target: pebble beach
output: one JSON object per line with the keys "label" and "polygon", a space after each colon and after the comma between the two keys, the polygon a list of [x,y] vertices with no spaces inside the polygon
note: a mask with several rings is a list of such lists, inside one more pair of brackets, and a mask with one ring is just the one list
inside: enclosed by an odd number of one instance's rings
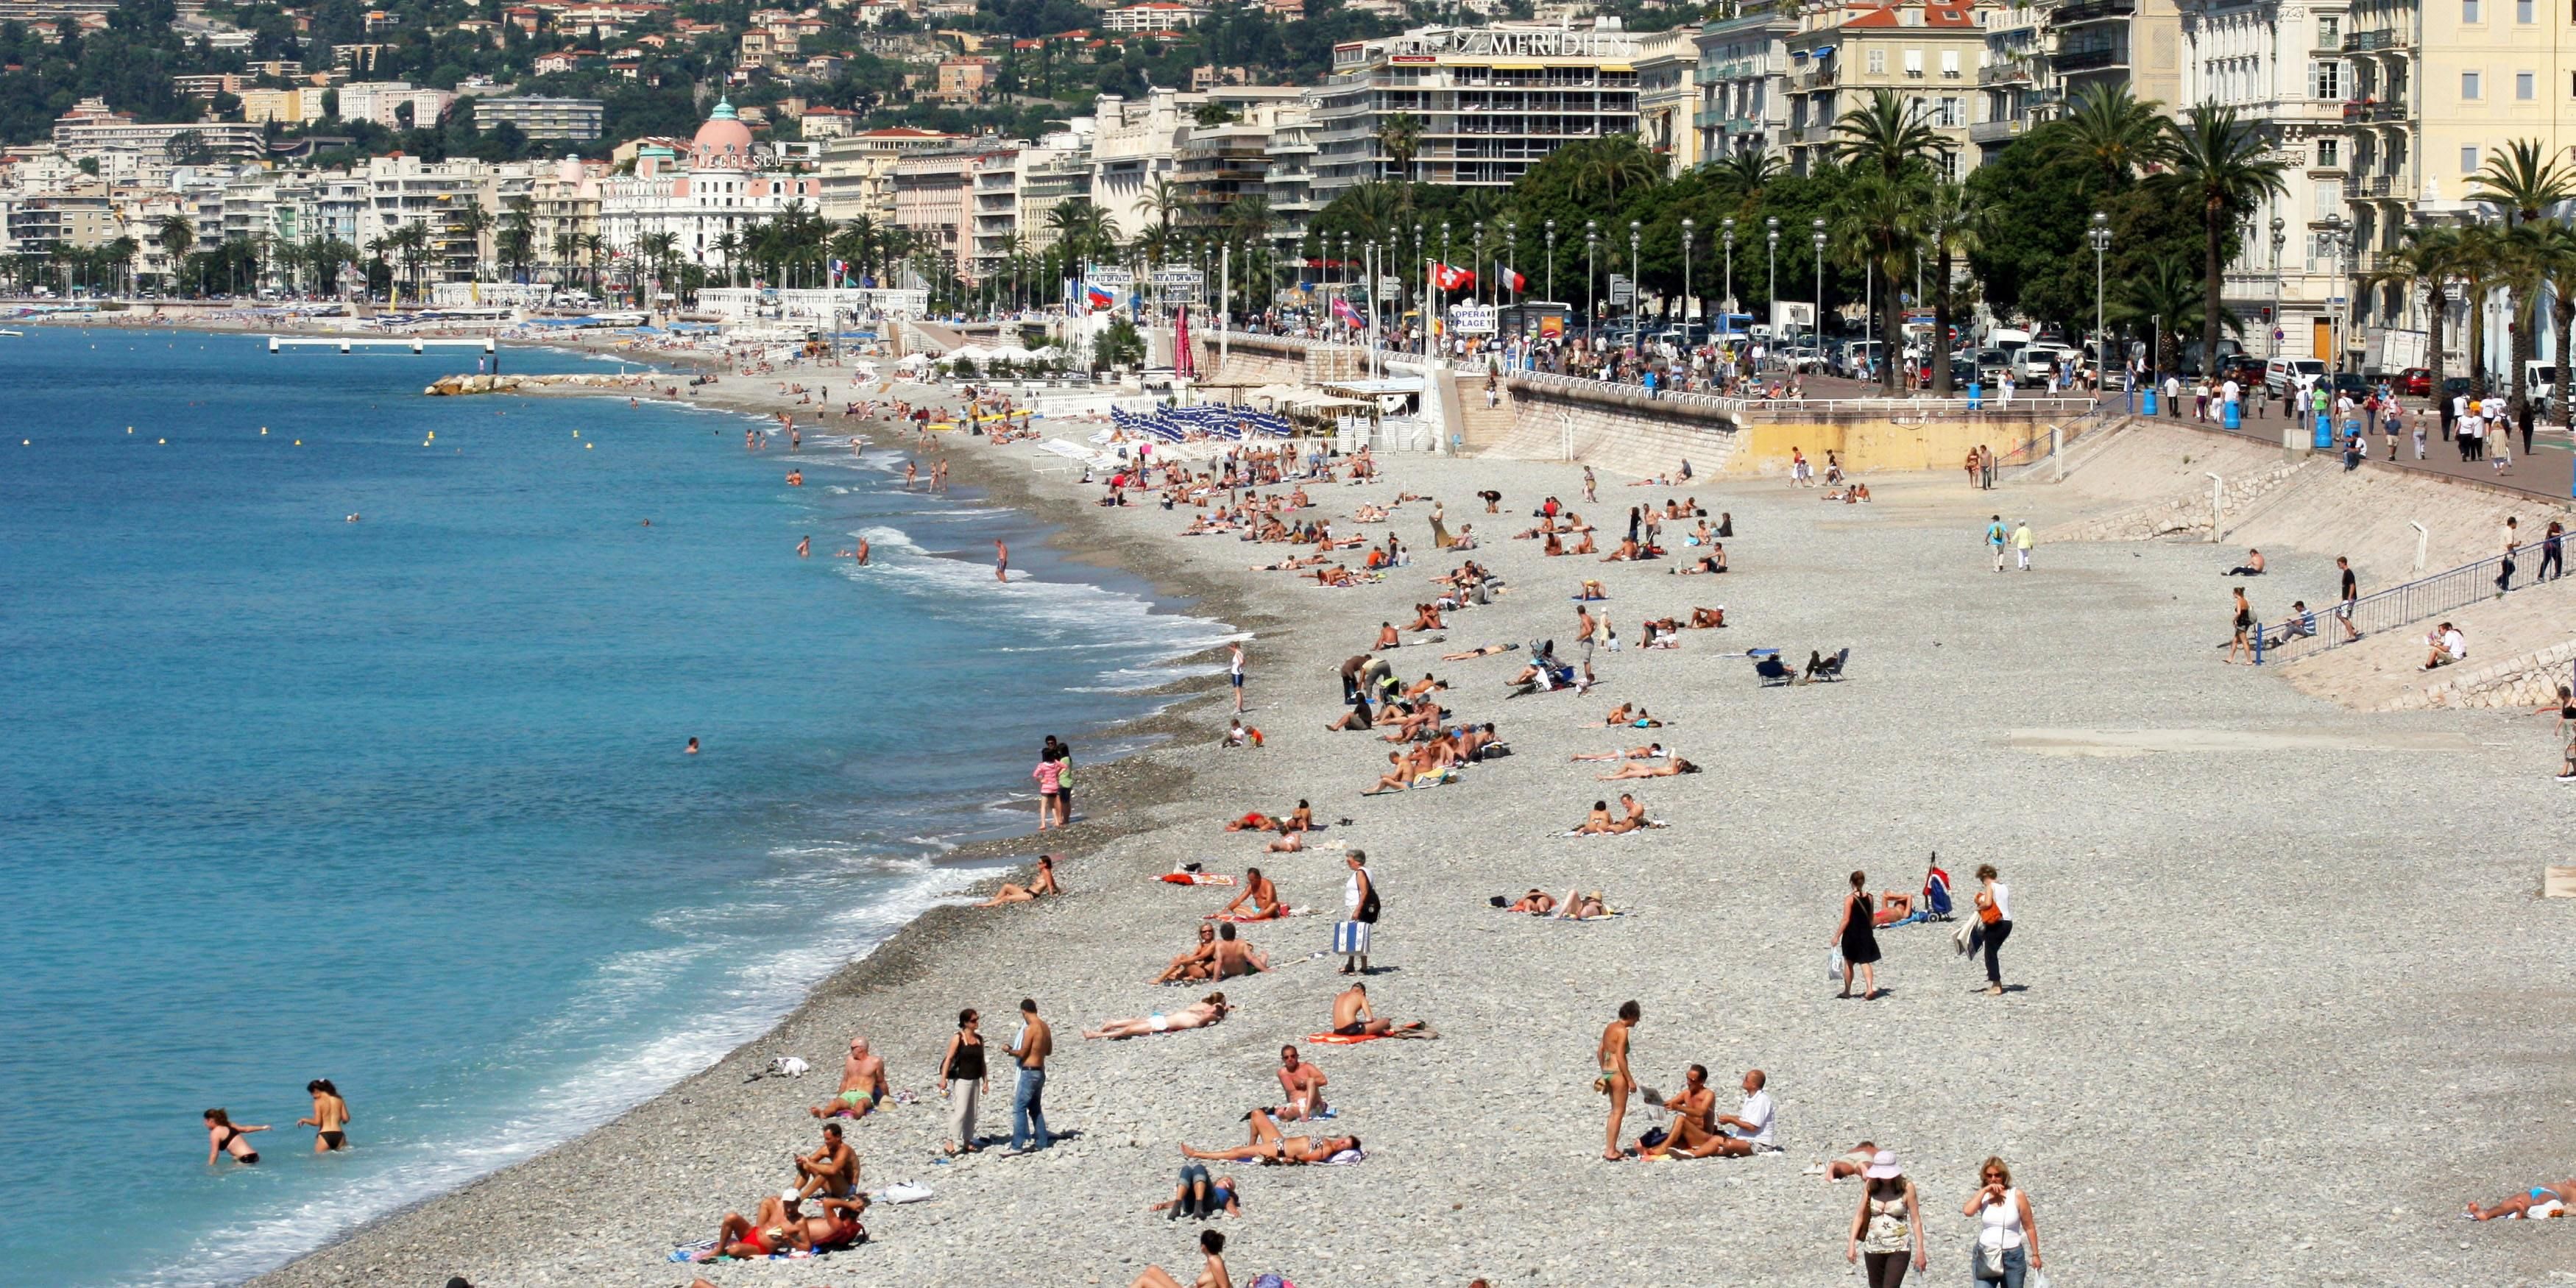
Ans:
{"label": "pebble beach", "polygon": [[[1368,484],[1308,483],[1337,536],[1396,533],[1413,553],[1379,583],[1321,589],[1292,573],[1247,571],[1288,552],[1229,535],[1179,537],[1192,514],[1094,505],[1104,492],[1032,445],[941,435],[959,482],[1044,518],[1069,553],[1134,570],[1248,636],[1247,721],[1266,745],[1227,750],[1224,677],[1177,684],[1171,708],[1123,734],[1156,744],[1080,771],[1081,814],[1069,831],[990,845],[995,853],[1061,853],[1059,900],[935,910],[821,986],[772,1032],[593,1133],[396,1215],[256,1281],[265,1284],[686,1284],[693,1269],[665,1259],[791,1181],[854,1035],[870,1038],[896,1088],[918,1094],[849,1128],[865,1187],[929,1187],[928,1202],[877,1205],[862,1247],[811,1260],[727,1262],[696,1269],[719,1286],[1128,1283],[1148,1264],[1196,1273],[1193,1224],[1146,1212],[1171,1195],[1183,1144],[1228,1147],[1244,1140],[1240,1115],[1280,1097],[1271,1075],[1284,1042],[1330,1075],[1334,1134],[1358,1134],[1366,1161],[1334,1168],[1216,1164],[1241,1181],[1242,1217],[1218,1221],[1238,1285],[1274,1272],[1302,1286],[1841,1283],[1857,1186],[1808,1170],[1863,1140],[1894,1150],[1921,1190],[1935,1281],[1967,1282],[1973,1221],[1958,1214],[1989,1155],[2010,1163],[2058,1283],[2551,1284],[2576,1280],[2575,1229],[2555,1222],[2470,1225],[2459,1210],[2576,1171],[2576,1041],[2567,1037],[2567,905],[2539,899],[2541,867],[2569,848],[2548,719],[2488,711],[2360,713],[2293,689],[2278,673],[2222,664],[2228,585],[2219,546],[2125,540],[2041,545],[2033,571],[1994,573],[1981,540],[1989,516],[2060,526],[2097,502],[2033,483],[1975,492],[1951,473],[1869,479],[1875,498],[1844,506],[1778,480],[1700,478],[1670,488],[1601,475],[1587,504],[1578,464],[1397,456]],[[1233,892],[1157,880],[1178,864],[1269,873],[1291,905],[1338,907],[1345,847],[1363,848],[1385,905],[1366,982],[1380,1016],[1429,1020],[1436,1040],[1306,1045],[1331,1013],[1331,913],[1243,928],[1275,969],[1222,984],[1235,1010],[1217,1027],[1127,1041],[1086,1042],[1081,1029],[1207,991],[1147,982]],[[1507,584],[1388,659],[1446,682],[1458,722],[1494,722],[1513,751],[1437,788],[1364,798],[1389,746],[1367,733],[1335,733],[1342,663],[1466,556]],[[1644,1008],[1631,1060],[1648,1087],[1706,1065],[1723,1113],[1746,1069],[1764,1070],[1784,1153],[1743,1159],[1604,1162],[1593,1045],[1621,1003]],[[1949,923],[1881,930],[1883,997],[1838,999],[1825,973],[1840,893],[1856,868],[1872,890],[1918,888],[1935,851],[1964,899],[1979,863],[1995,863],[2013,889],[2004,997],[1952,949]],[[942,1158],[935,1069],[959,1007],[979,1007],[996,1057],[982,1130],[1007,1136],[1009,1017],[1023,996],[1054,1022],[1047,1113],[1054,1149]],[[1511,535],[1554,495],[1604,531],[1606,545],[1633,505],[1691,498],[1736,532],[1718,576],[1545,555]],[[1508,696],[1529,640],[1554,639],[1570,655],[1577,586],[1597,578],[1625,649],[1596,655],[1591,691]],[[690,400],[755,413],[794,412],[808,453],[857,431],[891,448],[904,430],[836,418],[773,392],[779,379],[728,375]],[[1304,853],[1268,856],[1224,820],[1301,799],[1327,824]],[[1534,888],[1599,890],[1624,916],[1581,924],[1510,915],[1487,902]],[[1851,650],[1842,683],[1761,688],[1742,653]],[[1568,759],[1656,740],[1706,772],[1631,784]],[[1566,837],[1594,800],[1629,787],[1667,827],[1616,837]],[[2328,601],[2333,551],[2281,549],[2266,590]],[[1386,525],[1353,525],[1358,504],[1420,493],[1480,547],[1467,556],[1434,550],[1426,500],[1396,504]],[[1724,606],[1727,628],[1684,632],[1678,650],[1638,650],[1639,622]],[[1604,728],[1619,703],[1644,703],[1657,729]],[[776,1056],[807,1060],[803,1079],[751,1078]],[[893,396],[954,406],[955,392],[897,385]],[[1525,650],[1456,663],[1438,656],[1505,643]],[[1660,1117],[1632,1103],[1628,1139]]]}

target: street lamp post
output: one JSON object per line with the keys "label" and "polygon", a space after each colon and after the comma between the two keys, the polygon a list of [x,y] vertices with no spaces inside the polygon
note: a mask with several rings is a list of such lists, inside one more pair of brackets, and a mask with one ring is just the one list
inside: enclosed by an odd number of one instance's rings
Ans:
{"label": "street lamp post", "polygon": [[2285,329],[2281,315],[2283,295],[2281,275],[2282,252],[2286,241],[2285,220],[2276,214],[2270,221],[2270,227],[2275,301],[2271,311],[2272,321],[2267,338],[2267,357],[2280,357],[2280,335]]}
{"label": "street lamp post", "polygon": [[1812,221],[1812,244],[1815,252],[1814,269],[1815,283],[1813,317],[1811,322],[1813,341],[1820,362],[1823,355],[1821,292],[1821,272],[1827,238],[1824,229],[1824,220],[1819,216]]}
{"label": "street lamp post", "polygon": [[1732,263],[1735,241],[1735,218],[1729,217],[1722,221],[1722,227],[1725,257],[1725,273],[1723,289],[1723,309],[1730,317],[1737,307],[1732,287]]}
{"label": "street lamp post", "polygon": [[1553,287],[1553,275],[1555,260],[1556,230],[1556,221],[1551,218],[1545,221],[1545,234],[1547,269],[1546,288],[1547,297],[1552,302],[1556,302]]}
{"label": "street lamp post", "polygon": [[1413,256],[1421,274],[1421,285],[1416,297],[1423,356],[1427,359],[1429,355],[1429,263],[1424,257],[1424,227],[1417,223],[1413,229]]}
{"label": "street lamp post", "polygon": [[1638,321],[1642,303],[1642,295],[1639,266],[1639,255],[1641,247],[1641,222],[1633,219],[1630,224],[1631,236],[1631,296],[1629,316],[1632,346],[1642,347],[1640,329]]}
{"label": "street lamp post", "polygon": [[1593,338],[1598,311],[1597,297],[1595,289],[1598,230],[1598,221],[1586,220],[1587,267],[1587,318],[1586,335],[1587,341]]}
{"label": "street lamp post", "polygon": [[1687,341],[1692,299],[1692,285],[1691,264],[1694,234],[1694,222],[1686,217],[1680,221],[1682,246],[1684,258],[1684,273],[1681,280],[1682,331]]}
{"label": "street lamp post", "polygon": [[[1767,228],[1768,270],[1768,291],[1766,298],[1770,303],[1775,333],[1778,317],[1777,300],[1776,255],[1779,238],[1779,221],[1777,217],[1769,217],[1766,221]],[[1776,333],[1772,337],[1775,347],[1780,340]]]}
{"label": "street lamp post", "polygon": [[2096,256],[2097,276],[2097,315],[2094,336],[2096,355],[2095,379],[2097,392],[2107,375],[2108,350],[2104,324],[2104,257],[2112,237],[2107,214],[2096,211],[2088,237]]}

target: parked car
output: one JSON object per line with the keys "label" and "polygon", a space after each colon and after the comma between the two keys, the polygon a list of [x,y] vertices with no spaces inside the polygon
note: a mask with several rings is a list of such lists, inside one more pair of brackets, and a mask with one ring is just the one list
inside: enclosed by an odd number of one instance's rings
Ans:
{"label": "parked car", "polygon": [[2026,384],[2044,384],[2060,363],[2073,356],[2073,350],[2053,343],[2036,342],[2021,348],[2017,356],[2016,379]]}
{"label": "parked car", "polygon": [[2431,369],[2423,367],[2413,367],[2405,370],[2395,379],[2400,395],[2416,397],[2428,396],[2431,391]]}
{"label": "parked car", "polygon": [[1783,351],[1780,358],[1786,370],[1792,372],[1822,374],[1828,372],[1828,361],[1820,350],[1812,346],[1801,345]]}
{"label": "parked car", "polygon": [[2325,364],[2320,360],[2312,358],[2273,358],[2265,361],[2263,383],[2268,392],[2276,396],[2286,393],[2290,387],[2302,381],[2312,381],[2323,378],[2327,373]]}
{"label": "parked car", "polygon": [[2369,397],[2375,387],[2360,374],[2355,372],[2338,372],[2333,374],[2331,386],[2332,395],[2336,397],[2349,395],[2357,402]]}

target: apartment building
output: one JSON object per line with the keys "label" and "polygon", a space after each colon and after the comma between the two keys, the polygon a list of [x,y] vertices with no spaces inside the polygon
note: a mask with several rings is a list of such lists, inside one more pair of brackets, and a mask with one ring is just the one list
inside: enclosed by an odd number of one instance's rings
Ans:
{"label": "apartment building", "polygon": [[1692,120],[1700,158],[1713,161],[1744,151],[1780,151],[1786,146],[1787,101],[1783,86],[1789,65],[1787,40],[1798,28],[1789,0],[1756,0],[1738,7],[1733,15],[1703,24],[1695,39],[1700,61],[1694,78],[1698,105]]}
{"label": "apartment building", "polygon": [[838,223],[864,216],[881,226],[894,223],[893,170],[903,156],[941,149],[961,142],[964,136],[907,127],[892,127],[854,132],[824,141],[819,164],[820,200],[823,216]]}
{"label": "apartment building", "polygon": [[892,170],[894,225],[912,235],[918,243],[964,273],[972,268],[971,238],[974,174],[990,147],[971,145],[899,157]]}
{"label": "apartment building", "polygon": [[2282,4],[2277,0],[2184,0],[2180,20],[2182,48],[2181,100],[2187,102],[2215,101],[2262,125],[2277,158],[2287,163],[2285,195],[2266,199],[2246,221],[2238,255],[2224,270],[2222,302],[2241,317],[2257,320],[2247,331],[2246,349],[2257,356],[2337,358],[2342,319],[2338,285],[2353,268],[2344,234],[2350,225],[2346,202],[2352,152],[2346,116],[2350,82],[2341,54],[2344,5]]}
{"label": "apartment building", "polygon": [[1100,30],[1113,33],[1146,33],[1183,30],[1197,26],[1209,16],[1210,10],[1205,6],[1177,3],[1167,0],[1146,0],[1144,2],[1111,9],[1100,16]]}
{"label": "apartment building", "polygon": [[515,126],[528,139],[584,142],[600,138],[604,119],[604,103],[598,100],[527,96],[490,96],[471,99],[477,129],[488,132],[505,123]]}
{"label": "apartment building", "polygon": [[1786,43],[1789,67],[1784,80],[1788,101],[1787,156],[1793,172],[1804,174],[1830,161],[1836,119],[1881,89],[1892,91],[1953,147],[1939,162],[1946,177],[1957,178],[1975,167],[1979,158],[1968,137],[1978,66],[1986,51],[1984,27],[1991,8],[1933,0],[1927,3],[1833,6],[1807,11]]}
{"label": "apartment building", "polygon": [[1590,28],[1504,24],[1480,28],[1427,27],[1380,39],[1337,45],[1326,84],[1310,91],[1318,150],[1313,187],[1322,201],[1368,180],[1397,176],[1378,134],[1386,118],[1403,112],[1420,122],[1421,135],[1408,178],[1443,185],[1505,187],[1561,145],[1577,140],[1639,132],[1639,38],[1620,29],[1615,19],[1600,19]]}
{"label": "apartment building", "polygon": [[53,142],[67,157],[96,157],[115,152],[150,152],[170,154],[172,145],[193,137],[217,158],[256,159],[265,154],[265,137],[260,125],[214,121],[173,124],[140,124],[131,113],[113,111],[102,98],[82,98],[72,109],[56,119],[52,131]]}
{"label": "apartment building", "polygon": [[1700,139],[1694,124],[1699,56],[1695,29],[1684,27],[1641,37],[1635,64],[1638,80],[1637,106],[1641,141],[1665,160],[1668,175],[1696,166],[1701,158]]}
{"label": "apartment building", "polygon": [[1101,94],[1096,100],[1090,202],[1102,210],[1125,238],[1154,221],[1143,201],[1158,181],[1175,177],[1178,147],[1194,124],[1191,113],[1196,104],[1175,90],[1157,87],[1141,100],[1131,101],[1120,95]]}
{"label": "apartment building", "polygon": [[415,87],[407,82],[351,82],[340,87],[336,101],[340,119],[352,121],[365,120],[390,128],[400,128],[405,114],[402,109],[408,106],[410,123],[417,128],[427,128],[437,124],[456,96],[448,91]]}
{"label": "apartment building", "polygon": [[369,157],[366,170],[367,204],[360,214],[358,245],[364,247],[388,237],[404,226],[419,226],[428,230],[429,246],[423,274],[430,281],[467,281],[483,256],[482,237],[468,233],[459,221],[467,208],[492,209],[486,195],[492,179],[488,167],[472,158],[427,162],[411,155]]}
{"label": "apartment building", "polygon": [[820,204],[821,192],[819,177],[763,171],[751,134],[728,101],[720,100],[689,144],[684,157],[665,145],[639,148],[633,174],[606,176],[599,181],[599,235],[615,255],[633,255],[647,235],[674,234],[681,258],[715,271],[728,267],[739,255],[734,239],[795,203],[812,210]]}
{"label": "apartment building", "polygon": [[1011,257],[1019,247],[1021,159],[1026,150],[1016,145],[985,151],[974,158],[968,173],[969,191],[964,272],[969,282],[980,282],[996,274],[1008,275]]}

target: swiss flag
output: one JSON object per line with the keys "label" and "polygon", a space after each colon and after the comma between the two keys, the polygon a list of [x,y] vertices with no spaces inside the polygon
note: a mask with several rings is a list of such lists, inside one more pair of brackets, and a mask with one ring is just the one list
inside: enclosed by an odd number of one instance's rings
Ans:
{"label": "swiss flag", "polygon": [[1435,263],[1433,269],[1433,279],[1438,288],[1445,291],[1461,290],[1472,286],[1476,280],[1476,274],[1468,270]]}

